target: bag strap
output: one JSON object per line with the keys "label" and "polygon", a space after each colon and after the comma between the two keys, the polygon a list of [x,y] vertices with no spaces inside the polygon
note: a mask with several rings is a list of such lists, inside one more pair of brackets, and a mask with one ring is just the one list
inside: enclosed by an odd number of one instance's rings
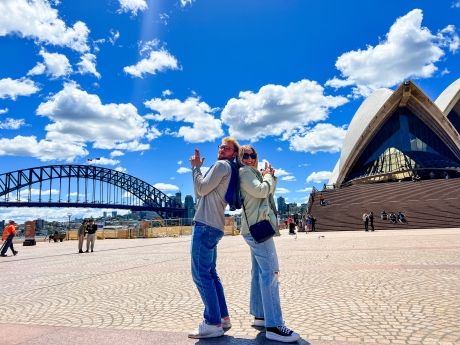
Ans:
{"label": "bag strap", "polygon": [[[244,202],[244,198],[242,198],[242,207],[245,215],[246,221],[248,225],[248,230],[250,226],[248,222],[248,218],[245,209]],[[260,204],[262,203],[263,199],[261,199],[258,206],[257,221],[259,217]],[[264,181],[260,179],[258,174],[256,172],[255,174],[256,176],[261,183],[265,182]]]}

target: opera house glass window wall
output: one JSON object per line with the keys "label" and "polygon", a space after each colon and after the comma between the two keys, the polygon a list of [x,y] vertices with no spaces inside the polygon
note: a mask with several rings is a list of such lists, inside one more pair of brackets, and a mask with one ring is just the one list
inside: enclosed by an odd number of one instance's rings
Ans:
{"label": "opera house glass window wall", "polygon": [[417,175],[422,178],[427,179],[432,178],[459,177],[460,162],[449,149],[430,128],[407,108],[403,107],[396,110],[393,114],[383,125],[377,133],[369,142],[360,157],[353,166],[344,181],[359,179],[363,182],[380,182],[410,179]]}

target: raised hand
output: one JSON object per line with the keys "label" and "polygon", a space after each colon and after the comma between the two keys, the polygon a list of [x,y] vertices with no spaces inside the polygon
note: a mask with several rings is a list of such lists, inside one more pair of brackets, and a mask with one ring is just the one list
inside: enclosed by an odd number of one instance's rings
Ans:
{"label": "raised hand", "polygon": [[200,153],[201,152],[197,149],[195,149],[194,153],[195,154],[191,156],[189,160],[193,169],[195,167],[200,167],[202,166],[205,159],[206,158],[201,158]]}

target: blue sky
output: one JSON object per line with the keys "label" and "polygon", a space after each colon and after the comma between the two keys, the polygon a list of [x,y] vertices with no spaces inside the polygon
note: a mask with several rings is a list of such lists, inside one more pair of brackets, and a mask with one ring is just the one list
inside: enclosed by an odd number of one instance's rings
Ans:
{"label": "blue sky", "polygon": [[[207,167],[215,160],[218,143],[223,136],[233,135],[242,143],[253,142],[263,160],[268,160],[277,171],[279,178],[277,196],[283,195],[289,202],[304,203],[312,186],[320,187],[327,181],[338,157],[347,126],[364,98],[379,87],[395,88],[405,79],[413,79],[433,100],[460,75],[459,36],[460,0],[426,1],[343,1],[269,0],[263,1],[217,0],[95,0],[91,1],[1,0],[0,9],[0,172],[51,164],[67,163],[86,164],[90,158],[101,157],[95,164],[126,172],[150,183],[169,195],[181,190],[183,196],[193,191],[188,159],[195,148],[200,148]],[[75,216],[102,214],[102,210],[52,209],[0,209],[0,219],[22,219],[40,217],[65,220],[69,211]]]}

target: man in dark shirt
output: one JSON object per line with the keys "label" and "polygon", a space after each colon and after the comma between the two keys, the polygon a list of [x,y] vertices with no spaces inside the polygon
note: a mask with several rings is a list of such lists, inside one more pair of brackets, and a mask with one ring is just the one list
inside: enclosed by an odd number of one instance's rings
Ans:
{"label": "man in dark shirt", "polygon": [[91,219],[88,224],[87,228],[87,232],[88,236],[87,235],[87,240],[86,253],[87,251],[88,253],[91,246],[91,251],[92,253],[94,249],[94,245],[96,237],[97,225],[94,221],[95,220]]}

